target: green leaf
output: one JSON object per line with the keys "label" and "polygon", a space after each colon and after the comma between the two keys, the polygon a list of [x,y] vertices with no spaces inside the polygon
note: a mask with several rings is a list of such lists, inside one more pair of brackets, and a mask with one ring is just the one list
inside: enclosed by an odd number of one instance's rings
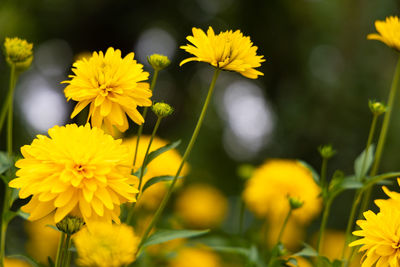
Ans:
{"label": "green leaf", "polygon": [[[174,177],[175,176],[171,176],[166,175],[162,176],[159,176],[153,177],[147,181],[143,187],[142,191],[144,192],[147,188],[157,183],[161,182],[172,181]],[[183,177],[183,176],[178,177],[178,179],[184,178]]]}
{"label": "green leaf", "polygon": [[53,229],[59,232],[63,232],[59,230],[56,226],[48,224],[45,225],[45,226]]}
{"label": "green leaf", "polygon": [[250,250],[248,248],[240,247],[219,246],[211,246],[209,247],[218,252],[230,254],[234,254],[243,256],[247,258],[250,254]]}
{"label": "green leaf", "polygon": [[202,235],[207,233],[211,230],[208,229],[204,230],[158,230],[153,234],[144,242],[143,247],[147,247],[148,246],[163,243],[172,240],[182,238],[188,238]]}
{"label": "green leaf", "polygon": [[345,189],[343,190],[350,189],[357,189],[362,187],[363,185],[363,183],[359,181],[353,176],[343,179],[342,182],[340,184],[341,189]]}
{"label": "green leaf", "polygon": [[305,247],[300,251],[292,255],[294,256],[311,257],[317,257],[318,255],[318,253],[309,245],[305,243],[304,244]]}
{"label": "green leaf", "polygon": [[178,140],[178,141],[171,143],[168,144],[149,153],[147,157],[145,166],[146,166],[153,160],[158,156],[165,152],[175,148],[181,143],[181,140]]}
{"label": "green leaf", "polygon": [[13,163],[12,159],[9,158],[7,153],[3,151],[0,151],[0,174],[2,174],[4,173],[13,166]]}
{"label": "green leaf", "polygon": [[[373,162],[374,158],[374,146],[375,145],[371,144],[368,150],[367,156],[365,150],[357,157],[354,163],[354,167],[355,175],[357,178],[361,178],[365,177]],[[364,161],[364,157],[365,159],[365,164],[363,167]],[[365,156],[366,154],[366,158],[365,157]]]}
{"label": "green leaf", "polygon": [[[140,175],[140,174],[142,167],[140,167],[137,171],[133,173],[134,176],[139,177]],[[143,177],[147,172],[148,168],[145,168],[143,173]]]}
{"label": "green leaf", "polygon": [[288,265],[289,263],[294,266],[298,266],[298,263],[296,259],[294,258],[289,258],[286,262]]}
{"label": "green leaf", "polygon": [[306,162],[301,160],[297,160],[299,163],[308,169],[309,169],[315,182],[319,185],[320,183],[320,179],[319,175],[312,166],[307,163]]}

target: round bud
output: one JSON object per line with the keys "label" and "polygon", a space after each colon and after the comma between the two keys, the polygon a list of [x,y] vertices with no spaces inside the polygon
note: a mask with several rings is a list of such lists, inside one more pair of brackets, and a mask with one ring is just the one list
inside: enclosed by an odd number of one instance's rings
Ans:
{"label": "round bud", "polygon": [[159,71],[169,66],[171,62],[170,61],[167,56],[166,56],[159,54],[153,54],[147,58],[149,63],[153,68],[154,70]]}
{"label": "round bud", "polygon": [[33,51],[32,53],[33,44],[21,39],[14,37],[16,38],[6,38],[4,44],[4,50],[6,58],[6,62],[11,66],[14,65],[18,71],[23,71],[29,68],[32,62],[33,58]]}
{"label": "round bud", "polygon": [[158,103],[153,104],[152,108],[151,106],[153,112],[155,113],[157,117],[162,118],[168,116],[172,114],[174,110],[171,106],[167,104],[162,102],[158,102]]}

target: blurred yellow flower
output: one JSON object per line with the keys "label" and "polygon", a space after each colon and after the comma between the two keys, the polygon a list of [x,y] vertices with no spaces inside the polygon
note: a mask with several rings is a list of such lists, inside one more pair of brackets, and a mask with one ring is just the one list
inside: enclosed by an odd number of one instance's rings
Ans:
{"label": "blurred yellow flower", "polygon": [[84,58],[75,62],[72,69],[75,75],[70,75],[71,80],[62,81],[69,84],[64,91],[66,97],[78,102],[71,116],[72,119],[87,106],[90,104],[88,119],[91,119],[92,126],[101,128],[103,121],[107,128],[111,131],[113,125],[123,132],[128,129],[128,125],[127,114],[136,124],[141,124],[145,121],[142,116],[137,110],[137,106],[151,106],[152,102],[149,98],[153,95],[146,80],[148,79],[149,73],[143,71],[143,65],[137,63],[134,59],[134,53],[130,53],[122,59],[120,50],[114,50],[110,46],[104,56],[103,52],[93,52],[92,57],[88,59]]}
{"label": "blurred yellow flower", "polygon": [[388,18],[387,16],[385,21],[378,21],[380,20],[375,21],[375,25],[376,29],[379,34],[376,33],[368,34],[367,39],[372,40],[376,40],[380,41],[384,43],[390,47],[396,49],[394,50],[400,51],[400,22],[398,17],[396,16],[389,16]]}
{"label": "blurred yellow flower", "polygon": [[[175,175],[181,161],[182,157],[176,149],[172,149],[162,154],[149,163],[147,172],[143,177],[143,186],[150,178],[165,175]],[[152,210],[157,208],[165,194],[167,190],[167,183],[158,183],[151,186],[143,193],[138,201],[137,206]],[[135,169],[138,169],[141,165],[143,161],[146,150],[150,140],[150,136],[141,136],[137,156]],[[160,138],[155,137],[150,148],[150,152],[168,144],[168,142]],[[128,148],[129,151],[134,151],[136,144],[136,137],[132,137],[124,141],[124,143]],[[183,177],[189,172],[188,164],[186,163],[181,173]],[[133,152],[130,155],[130,163],[133,164]]]}
{"label": "blurred yellow flower", "polygon": [[217,36],[211,26],[209,27],[206,34],[202,29],[192,28],[193,36],[188,36],[187,39],[191,44],[179,47],[194,55],[194,57],[187,58],[180,63],[180,66],[190,61],[199,61],[206,62],[219,69],[237,72],[246,77],[251,79],[255,79],[264,74],[254,69],[262,65],[260,64],[266,60],[261,56],[257,56],[257,47],[252,45],[253,44],[248,36],[244,36],[240,31],[241,30],[220,32]]}
{"label": "blurred yellow flower", "polygon": [[311,172],[299,162],[295,160],[279,159],[275,159],[267,161],[255,170],[251,178],[247,182],[243,194],[243,198],[248,208],[260,217],[266,217],[274,223],[286,215],[289,210],[289,205],[288,196],[297,198],[305,203],[302,207],[293,211],[292,216],[295,220],[301,223],[307,223],[316,216],[320,212],[322,203],[320,197],[320,188],[313,180]]}
{"label": "blurred yellow flower", "polygon": [[400,265],[400,211],[395,202],[389,201],[379,201],[380,212],[376,214],[370,210],[365,212],[364,213],[365,220],[358,220],[357,223],[361,229],[353,232],[353,235],[363,237],[353,242],[348,246],[355,246],[362,245],[358,252],[364,252],[362,260],[362,267],[371,267],[376,265],[378,267],[382,266],[399,267]]}
{"label": "blurred yellow flower", "polygon": [[31,65],[33,58],[33,51],[32,53],[33,44],[29,43],[25,40],[14,37],[15,38],[5,38],[4,46],[4,50],[6,58],[7,63],[10,65],[15,65],[18,70],[22,70],[26,69]]}
{"label": "blurred yellow flower", "polygon": [[5,258],[4,261],[4,267],[31,267],[31,265],[25,261],[15,258]]}
{"label": "blurred yellow flower", "polygon": [[178,251],[176,258],[172,259],[168,267],[217,267],[222,266],[220,260],[219,256],[208,248],[206,247],[185,247]]}
{"label": "blurred yellow flower", "polygon": [[61,127],[55,126],[49,130],[49,136],[38,135],[31,145],[26,145],[21,148],[21,152],[24,158],[17,161],[16,167],[21,168],[16,172],[17,178],[9,183],[10,187],[19,188],[19,196],[24,199],[33,194],[31,201],[21,209],[30,214],[29,220],[40,219],[55,210],[54,219],[56,223],[60,221],[67,215],[71,213],[76,216],[83,217],[86,222],[97,220],[119,222],[120,204],[135,201],[136,188],[130,185],[138,181],[135,176],[130,175],[129,158],[131,153],[121,144],[122,140],[115,140],[98,128],[92,128],[88,125],[79,127],[74,124]]}
{"label": "blurred yellow flower", "polygon": [[204,184],[189,185],[178,197],[175,204],[176,213],[184,222],[188,226],[196,228],[210,228],[218,226],[222,222],[226,215],[228,206],[227,200],[221,192],[212,186]]}
{"label": "blurred yellow flower", "polygon": [[117,267],[129,264],[136,259],[136,254],[140,239],[134,232],[132,227],[121,223],[120,225],[95,222],[90,228],[90,230],[86,227],[77,233],[73,238],[78,254],[77,264],[80,266],[90,267],[94,266],[99,267]]}
{"label": "blurred yellow flower", "polygon": [[46,225],[54,225],[54,220],[51,214],[41,219],[34,221],[25,221],[24,225],[28,236],[28,240],[25,246],[28,254],[38,261],[43,263],[47,263],[47,258],[50,257],[54,262],[60,236],[59,232]]}

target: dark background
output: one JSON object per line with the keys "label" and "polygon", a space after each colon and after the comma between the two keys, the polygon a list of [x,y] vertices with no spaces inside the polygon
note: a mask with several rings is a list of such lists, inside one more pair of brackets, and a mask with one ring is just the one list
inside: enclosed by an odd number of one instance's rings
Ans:
{"label": "dark background", "polygon": [[[152,53],[163,53],[171,57],[172,65],[159,76],[154,99],[166,101],[175,107],[176,113],[162,123],[159,135],[170,140],[183,139],[182,151],[188,142],[212,76],[212,68],[204,63],[189,63],[179,68],[179,62],[189,55],[178,47],[187,43],[185,37],[191,34],[191,27],[206,29],[211,25],[217,32],[230,29],[239,29],[252,40],[266,60],[259,69],[266,75],[256,80],[249,80],[236,73],[222,73],[218,81],[213,103],[207,114],[201,133],[189,161],[192,167],[188,181],[206,181],[214,184],[229,196],[240,195],[244,182],[236,175],[237,165],[244,163],[258,165],[268,158],[298,158],[306,161],[319,170],[320,159],[316,148],[322,144],[332,144],[339,153],[330,161],[329,174],[338,168],[348,174],[352,174],[354,158],[364,149],[371,119],[367,103],[369,99],[386,101],[397,57],[396,52],[379,42],[366,40],[366,34],[375,32],[374,21],[399,12],[399,2],[392,0],[266,0],[262,1],[210,0],[140,1],[108,0],[0,0],[0,38],[18,36],[34,43],[35,57],[32,68],[20,77],[16,92],[15,152],[21,145],[30,143],[36,134],[45,132],[55,124],[71,123],[68,117],[75,103],[66,103],[61,82],[67,79],[74,58],[81,52],[105,50],[111,46],[122,50],[123,54],[134,51],[139,62],[145,64],[145,57]],[[400,139],[400,116],[397,99],[380,171],[398,171]],[[352,193],[346,193],[336,200],[346,205],[334,204],[334,219],[329,222],[333,227],[344,228]],[[3,104],[8,82],[9,70],[2,58],[0,64],[0,99]],[[150,134],[155,117],[151,114],[144,130]],[[5,151],[5,134],[1,138],[0,149]],[[145,70],[152,72],[146,63]],[[136,132],[136,126],[128,135]]]}

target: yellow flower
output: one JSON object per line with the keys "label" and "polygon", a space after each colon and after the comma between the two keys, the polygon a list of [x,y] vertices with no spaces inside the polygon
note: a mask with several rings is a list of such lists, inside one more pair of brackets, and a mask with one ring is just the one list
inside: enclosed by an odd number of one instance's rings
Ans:
{"label": "yellow flower", "polygon": [[177,215],[188,225],[197,228],[209,228],[217,226],[222,222],[226,215],[228,204],[226,199],[219,190],[209,185],[201,184],[193,185],[186,188],[179,196],[175,205]]}
{"label": "yellow flower", "polygon": [[251,211],[261,217],[267,216],[270,220],[274,222],[285,216],[289,209],[289,202],[287,197],[294,197],[305,203],[302,207],[293,211],[292,215],[299,223],[307,223],[319,213],[321,209],[320,188],[313,180],[311,172],[299,162],[295,160],[276,159],[269,160],[255,170],[252,176],[247,182],[243,194],[244,201]]}
{"label": "yellow flower", "polygon": [[212,251],[206,247],[204,248],[190,247],[186,247],[178,251],[176,258],[172,259],[168,267],[217,267],[221,266],[220,260],[217,254]]}
{"label": "yellow flower", "polygon": [[134,232],[130,226],[123,224],[119,225],[95,222],[89,229],[85,227],[74,236],[74,241],[78,254],[77,264],[80,266],[85,266],[90,267],[94,266],[99,267],[117,267],[129,264],[136,259],[136,254],[140,239]]}
{"label": "yellow flower", "polygon": [[[182,157],[176,149],[172,149],[162,154],[156,158],[148,165],[146,174],[143,177],[143,186],[150,178],[165,175],[175,175],[181,161]],[[152,210],[158,207],[167,190],[168,183],[158,183],[148,188],[141,196],[137,204],[139,206]],[[137,169],[141,166],[150,138],[150,136],[141,136],[138,151],[135,168]],[[150,152],[168,144],[168,142],[157,137],[155,137],[150,148]],[[124,143],[128,148],[129,151],[134,151],[136,144],[136,137],[132,137],[132,138],[125,140]],[[185,176],[188,172],[188,164],[185,164],[180,176]],[[133,152],[130,155],[130,163],[133,164]]]}
{"label": "yellow flower", "polygon": [[6,38],[4,44],[4,48],[5,52],[6,60],[9,65],[15,65],[18,70],[24,70],[28,68],[31,64],[33,59],[33,51],[32,53],[33,44],[29,43],[25,40],[21,39],[14,37],[16,38]]}
{"label": "yellow flower", "polygon": [[386,17],[386,21],[378,21],[380,20],[375,21],[375,27],[379,34],[373,33],[372,34],[368,34],[367,39],[372,40],[376,40],[380,41],[384,43],[390,47],[396,49],[394,50],[400,51],[400,22],[398,17],[396,16],[389,16],[391,17]]}
{"label": "yellow flower", "polygon": [[370,210],[365,212],[364,213],[365,220],[358,220],[357,223],[361,229],[353,232],[354,235],[363,237],[353,242],[348,246],[355,246],[362,245],[358,252],[365,252],[365,253],[362,259],[362,267],[370,267],[374,266],[381,267],[387,266],[394,267],[400,267],[400,210],[395,206],[390,206],[393,202],[381,202],[380,212],[376,214]]}
{"label": "yellow flower", "polygon": [[150,99],[152,93],[147,82],[142,82],[148,79],[149,73],[143,71],[143,65],[137,63],[134,59],[134,53],[130,53],[122,59],[120,50],[114,50],[110,46],[104,56],[103,52],[94,52],[91,58],[88,59],[84,58],[75,62],[72,70],[75,75],[70,75],[71,80],[61,82],[69,84],[64,91],[66,97],[78,102],[71,116],[72,119],[88,105],[90,105],[88,120],[91,118],[91,122],[93,127],[101,128],[103,122],[111,132],[113,125],[123,132],[128,129],[128,122],[126,114],[137,124],[141,124],[145,121],[138,111],[136,106],[151,106],[152,103]]}
{"label": "yellow flower", "polygon": [[31,264],[27,263],[26,261],[15,258],[5,258],[4,261],[4,267],[31,267]]}
{"label": "yellow flower", "polygon": [[[288,222],[285,228],[282,236],[281,241],[288,250],[294,251],[298,250],[302,244],[302,240],[304,240],[305,236],[305,227],[297,222],[294,218],[288,220]],[[284,217],[280,217],[282,218],[272,221],[272,220],[268,222],[268,232],[267,243],[271,248],[276,244],[278,236],[283,224]]]}
{"label": "yellow flower", "polygon": [[206,34],[202,29],[192,28],[193,36],[188,36],[187,40],[194,45],[181,46],[180,48],[194,55],[194,57],[187,58],[180,63],[180,66],[190,61],[199,61],[206,62],[217,68],[224,70],[237,72],[246,77],[252,79],[258,78],[258,75],[262,75],[264,74],[254,69],[262,65],[260,64],[266,60],[261,56],[257,56],[257,47],[253,45],[249,37],[244,35],[237,29],[234,33],[232,30],[218,33],[220,34],[215,35],[214,30],[210,26]]}
{"label": "yellow flower", "polygon": [[86,222],[97,220],[119,222],[120,204],[135,201],[134,195],[138,190],[130,185],[138,181],[135,177],[130,175],[129,158],[131,153],[121,144],[122,140],[115,140],[98,128],[92,128],[88,125],[79,127],[74,124],[61,127],[55,126],[49,130],[49,137],[38,135],[31,145],[26,145],[21,148],[21,152],[24,158],[16,162],[16,166],[20,168],[16,173],[18,177],[9,183],[10,187],[20,188],[19,195],[23,199],[33,194],[31,201],[21,209],[30,214],[29,220],[40,219],[55,210],[54,219],[56,223],[62,220],[66,215],[70,214],[83,217]]}
{"label": "yellow flower", "polygon": [[28,240],[26,244],[26,249],[30,256],[34,258],[38,261],[43,263],[47,263],[47,257],[51,257],[54,261],[60,236],[59,232],[47,226],[48,225],[54,225],[54,220],[51,214],[47,216],[34,222],[29,221],[25,221],[25,228],[28,236]]}

